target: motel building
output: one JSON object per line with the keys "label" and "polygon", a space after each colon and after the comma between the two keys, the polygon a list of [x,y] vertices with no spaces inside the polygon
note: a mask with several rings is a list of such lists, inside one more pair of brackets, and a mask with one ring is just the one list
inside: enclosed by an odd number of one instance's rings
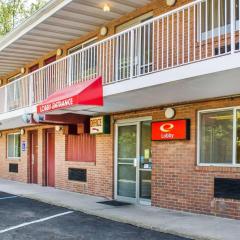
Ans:
{"label": "motel building", "polygon": [[120,0],[103,1],[99,0],[52,0],[47,5],[0,40],[0,178],[51,187],[133,203],[204,214],[240,219],[240,44],[239,0]]}

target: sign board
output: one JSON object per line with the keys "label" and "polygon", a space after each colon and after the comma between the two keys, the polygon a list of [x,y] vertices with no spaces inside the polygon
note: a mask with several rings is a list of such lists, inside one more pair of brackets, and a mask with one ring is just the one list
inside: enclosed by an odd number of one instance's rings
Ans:
{"label": "sign board", "polygon": [[90,118],[90,134],[109,134],[110,132],[110,116],[99,116],[101,117],[96,117]]}
{"label": "sign board", "polygon": [[44,104],[37,106],[37,113],[42,113],[51,111],[60,109],[65,108],[72,107],[70,106],[76,105],[76,99],[74,97],[70,97],[70,98],[65,99],[50,103],[46,104]]}
{"label": "sign board", "polygon": [[21,148],[22,148],[22,152],[25,152],[27,147],[27,145],[26,141],[22,141]]}
{"label": "sign board", "polygon": [[174,120],[168,121],[152,122],[152,141],[160,141],[179,140],[189,140],[190,138],[190,121],[189,119],[185,119],[183,120]]}

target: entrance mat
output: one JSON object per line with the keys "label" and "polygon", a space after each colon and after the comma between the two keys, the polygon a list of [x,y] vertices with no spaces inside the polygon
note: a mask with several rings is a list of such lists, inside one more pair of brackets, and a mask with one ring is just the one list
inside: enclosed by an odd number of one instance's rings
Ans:
{"label": "entrance mat", "polygon": [[130,203],[129,203],[113,200],[109,200],[111,201],[106,201],[96,202],[98,203],[107,205],[112,206],[118,207],[123,206],[127,206],[132,204]]}

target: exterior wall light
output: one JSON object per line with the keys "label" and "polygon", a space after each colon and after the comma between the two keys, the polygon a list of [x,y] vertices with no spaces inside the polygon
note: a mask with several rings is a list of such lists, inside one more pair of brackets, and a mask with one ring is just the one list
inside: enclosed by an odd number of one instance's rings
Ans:
{"label": "exterior wall light", "polygon": [[100,32],[101,37],[102,36],[106,36],[108,32],[108,28],[106,26],[102,26],[104,27],[101,27]]}
{"label": "exterior wall light", "polygon": [[63,129],[63,127],[61,126],[55,126],[55,130],[58,132],[62,131]]}
{"label": "exterior wall light", "polygon": [[106,3],[103,7],[103,11],[106,12],[110,12],[110,6],[107,4]]}
{"label": "exterior wall light", "polygon": [[25,130],[23,129],[21,129],[20,132],[21,135],[24,135],[25,134]]}
{"label": "exterior wall light", "polygon": [[63,52],[63,51],[60,47],[58,50],[57,48],[56,55],[58,56],[62,56]]}
{"label": "exterior wall light", "polygon": [[177,0],[166,0],[166,2],[167,6],[171,6],[170,7],[175,5],[176,1]]}
{"label": "exterior wall light", "polygon": [[24,74],[26,72],[26,68],[22,67],[20,70],[21,74]]}
{"label": "exterior wall light", "polygon": [[32,114],[28,114],[26,113],[22,115],[22,119],[24,123],[28,123],[27,124],[31,122]]}
{"label": "exterior wall light", "polygon": [[167,119],[171,119],[175,117],[176,113],[175,109],[171,108],[167,108],[165,111],[165,116]]}

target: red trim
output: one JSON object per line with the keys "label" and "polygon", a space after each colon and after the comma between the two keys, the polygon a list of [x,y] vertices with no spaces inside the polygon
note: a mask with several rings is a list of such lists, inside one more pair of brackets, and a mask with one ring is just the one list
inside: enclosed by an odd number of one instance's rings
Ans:
{"label": "red trim", "polygon": [[29,68],[29,73],[31,73],[39,69],[39,64],[37,64]]}
{"label": "red trim", "polygon": [[51,63],[55,62],[56,60],[56,55],[50,57],[49,58],[44,60],[44,66],[49,65]]}
{"label": "red trim", "polygon": [[61,109],[65,109],[73,106],[80,105],[103,106],[103,94],[102,81],[102,77],[98,77],[98,78],[91,80],[78,84],[73,85],[62,90],[58,91],[51,95],[39,105],[37,107],[37,113],[40,113],[38,114],[49,112],[55,110]]}

